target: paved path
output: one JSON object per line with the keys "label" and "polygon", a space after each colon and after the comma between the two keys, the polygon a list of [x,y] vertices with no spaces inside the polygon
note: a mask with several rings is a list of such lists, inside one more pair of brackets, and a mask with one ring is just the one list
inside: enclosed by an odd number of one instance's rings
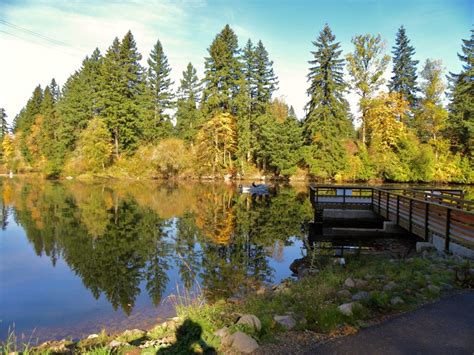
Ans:
{"label": "paved path", "polygon": [[415,354],[474,354],[474,291],[455,295],[419,309],[413,312],[402,315],[384,322],[378,325],[364,329],[355,335],[337,339],[330,342],[312,347],[306,354],[349,354],[353,355],[360,354],[368,355]]}

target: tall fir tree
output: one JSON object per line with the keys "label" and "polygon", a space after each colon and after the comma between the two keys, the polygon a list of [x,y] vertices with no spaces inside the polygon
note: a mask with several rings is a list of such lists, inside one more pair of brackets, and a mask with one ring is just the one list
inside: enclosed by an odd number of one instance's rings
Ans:
{"label": "tall fir tree", "polygon": [[49,86],[54,102],[56,103],[59,101],[61,92],[60,93],[60,88],[58,84],[56,82],[55,78],[52,78],[51,82],[50,82]]}
{"label": "tall fir tree", "polygon": [[3,137],[9,133],[9,128],[8,124],[6,111],[4,108],[0,108],[0,142],[3,138]]}
{"label": "tall fir tree", "polygon": [[459,152],[474,160],[474,29],[472,29],[470,38],[462,41],[462,53],[457,54],[463,65],[462,71],[457,74],[451,72],[449,77],[450,87],[450,91],[449,95],[451,99],[449,106],[449,114],[446,132],[452,143],[452,148],[455,153]]}
{"label": "tall fir tree", "polygon": [[397,32],[396,43],[392,50],[393,58],[393,75],[388,85],[390,92],[396,92],[402,95],[403,98],[408,101],[411,108],[415,110],[417,103],[417,93],[419,89],[417,85],[417,69],[416,67],[419,61],[413,59],[415,52],[414,47],[410,45],[410,41],[406,34],[405,28],[402,25]]}
{"label": "tall fir tree", "polygon": [[261,40],[260,39],[254,50],[255,64],[254,76],[255,88],[255,98],[257,111],[263,112],[265,108],[271,101],[272,95],[278,88],[278,79],[273,70],[273,61],[270,60],[268,53]]}
{"label": "tall fir tree", "polygon": [[86,127],[89,121],[100,113],[99,106],[99,95],[98,97],[100,83],[101,69],[103,59],[97,47],[92,54],[83,60],[81,68],[68,78],[62,90],[62,95],[57,102],[57,107],[58,113],[61,119],[61,135],[64,142],[65,149],[68,151],[74,151],[75,144],[81,133]]}
{"label": "tall fir tree", "polygon": [[217,35],[208,50],[209,56],[205,58],[205,71],[203,97],[203,110],[206,115],[216,112],[228,112],[236,115],[238,109],[236,100],[241,90],[242,66],[239,60],[240,51],[238,44],[238,39],[236,35],[229,25],[226,25],[222,31]]}
{"label": "tall fir tree", "polygon": [[178,90],[178,94],[176,118],[176,128],[177,136],[189,144],[193,144],[198,130],[202,121],[202,115],[198,108],[199,96],[202,90],[200,81],[197,76],[197,72],[191,63],[188,63],[186,70],[182,72],[183,77],[180,81],[180,86]]}
{"label": "tall fir tree", "polygon": [[147,95],[149,98],[149,106],[145,121],[144,134],[146,139],[150,141],[166,137],[170,134],[171,125],[167,111],[174,107],[174,94],[172,90],[173,83],[170,78],[171,69],[168,63],[168,59],[164,52],[161,42],[158,40],[154,46],[147,61],[148,65],[147,76]]}
{"label": "tall fir tree", "polygon": [[138,51],[132,34],[129,30],[121,42],[116,38],[107,52],[101,69],[101,73],[99,95],[99,101],[100,115],[104,118],[108,128],[112,135],[114,142],[114,152],[116,157],[120,156],[121,152],[132,153],[136,148],[141,137],[142,129],[142,121],[143,111],[140,102],[143,98],[144,86],[143,69],[139,62],[141,59],[141,55]]}
{"label": "tall fir tree", "polygon": [[22,155],[27,162],[31,164],[33,157],[29,148],[27,142],[26,138],[30,133],[33,126],[35,122],[37,115],[41,113],[41,109],[43,98],[43,90],[39,84],[34,90],[32,96],[28,101],[26,105],[15,118],[13,125],[13,129],[14,133],[22,132],[18,144],[19,148]]}
{"label": "tall fir tree", "polygon": [[347,164],[347,158],[343,142],[352,134],[352,127],[350,119],[349,106],[344,96],[347,86],[343,78],[344,60],[341,56],[340,44],[327,24],[313,43],[315,50],[311,52],[314,58],[308,63],[311,65],[308,79],[310,86],[307,92],[310,99],[306,106],[306,116],[304,122],[304,134],[308,149],[307,160],[311,173],[321,177],[332,177],[337,173],[344,169]]}

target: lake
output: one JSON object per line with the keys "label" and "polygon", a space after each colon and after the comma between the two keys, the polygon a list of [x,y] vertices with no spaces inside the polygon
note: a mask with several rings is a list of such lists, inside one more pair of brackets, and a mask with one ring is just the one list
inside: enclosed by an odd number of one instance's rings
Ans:
{"label": "lake", "polygon": [[0,242],[0,339],[6,339],[9,328],[14,327],[16,334],[40,340],[69,337],[76,338],[97,332],[104,328],[111,332],[132,328],[147,328],[172,315],[175,311],[169,296],[181,292],[201,292],[209,299],[214,300],[241,294],[265,284],[274,284],[292,275],[288,265],[304,254],[304,223],[311,219],[312,212],[305,185],[293,187],[281,186],[272,189],[270,196],[253,197],[239,193],[236,184],[212,183],[184,183],[172,185],[157,182],[109,181],[105,183],[68,181],[61,182],[22,178],[4,179],[0,180],[1,221]]}

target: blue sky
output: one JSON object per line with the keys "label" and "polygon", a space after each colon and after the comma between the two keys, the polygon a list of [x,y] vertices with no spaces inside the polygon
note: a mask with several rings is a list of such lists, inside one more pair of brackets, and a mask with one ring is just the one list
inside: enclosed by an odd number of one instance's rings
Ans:
{"label": "blue sky", "polygon": [[[0,0],[0,47],[2,51],[0,58],[0,106],[5,107],[11,119],[18,113],[38,83],[46,86],[54,76],[61,85],[79,67],[83,58],[97,47],[104,53],[115,36],[122,37],[130,28],[134,34],[139,48],[145,60],[154,43],[160,39],[168,56],[176,86],[187,63],[192,61],[202,78],[203,63],[209,44],[227,22],[237,32],[241,46],[249,37],[254,41],[261,39],[269,52],[276,72],[280,79],[280,90],[275,94],[285,98],[288,103],[293,105],[301,118],[306,98],[308,63],[312,43],[325,23],[329,24],[346,54],[352,49],[351,38],[356,34],[382,34],[390,54],[398,27],[404,25],[421,65],[427,58],[441,59],[447,71],[459,71],[461,66],[456,53],[460,51],[461,39],[468,37],[474,20],[474,2],[468,0],[372,1],[353,0],[335,1],[285,1],[281,0],[229,1],[186,0],[174,1],[56,1],[26,0],[22,1]],[[356,97],[348,93],[348,98],[355,109]]]}

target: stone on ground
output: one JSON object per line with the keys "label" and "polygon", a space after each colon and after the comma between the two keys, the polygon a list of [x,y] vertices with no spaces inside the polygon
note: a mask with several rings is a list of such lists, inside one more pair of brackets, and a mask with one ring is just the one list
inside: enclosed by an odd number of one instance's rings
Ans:
{"label": "stone on ground", "polygon": [[395,296],[397,297],[392,298],[390,302],[393,306],[399,305],[404,303],[403,299],[401,297]]}
{"label": "stone on ground", "polygon": [[351,298],[352,296],[351,292],[345,289],[338,291],[336,294],[337,297],[344,298]]}
{"label": "stone on ground", "polygon": [[234,350],[243,353],[251,353],[255,351],[259,346],[257,342],[253,338],[246,334],[239,331],[231,335],[222,339],[223,344],[230,346]]}
{"label": "stone on ground", "polygon": [[428,285],[427,287],[429,291],[431,291],[433,293],[438,293],[440,292],[440,288],[438,286],[432,285]]}
{"label": "stone on ground", "polygon": [[346,303],[339,306],[338,308],[341,313],[347,316],[352,316],[354,310],[357,305],[357,303],[355,302],[349,302],[351,303]]}
{"label": "stone on ground", "polygon": [[281,315],[276,315],[275,314],[274,319],[278,324],[282,326],[288,330],[290,330],[296,326],[296,321],[291,315],[287,315],[279,316]]}
{"label": "stone on ground", "polygon": [[128,343],[119,341],[117,340],[113,340],[107,345],[111,348],[115,348],[129,345]]}
{"label": "stone on ground", "polygon": [[351,288],[355,287],[356,284],[355,283],[353,279],[351,278],[347,278],[344,283],[345,286]]}
{"label": "stone on ground", "polygon": [[245,314],[241,316],[237,322],[237,324],[240,324],[248,326],[252,328],[257,331],[260,331],[261,329],[261,321],[255,315],[251,314]]}
{"label": "stone on ground", "polygon": [[428,242],[417,242],[416,245],[416,252],[419,253],[423,252],[424,251],[429,251],[435,249],[435,247],[432,243]]}
{"label": "stone on ground", "polygon": [[383,291],[390,291],[396,287],[397,287],[397,284],[393,281],[390,282],[383,287]]}
{"label": "stone on ground", "polygon": [[352,300],[354,301],[358,301],[369,298],[370,296],[368,292],[364,291],[361,291],[352,296]]}

